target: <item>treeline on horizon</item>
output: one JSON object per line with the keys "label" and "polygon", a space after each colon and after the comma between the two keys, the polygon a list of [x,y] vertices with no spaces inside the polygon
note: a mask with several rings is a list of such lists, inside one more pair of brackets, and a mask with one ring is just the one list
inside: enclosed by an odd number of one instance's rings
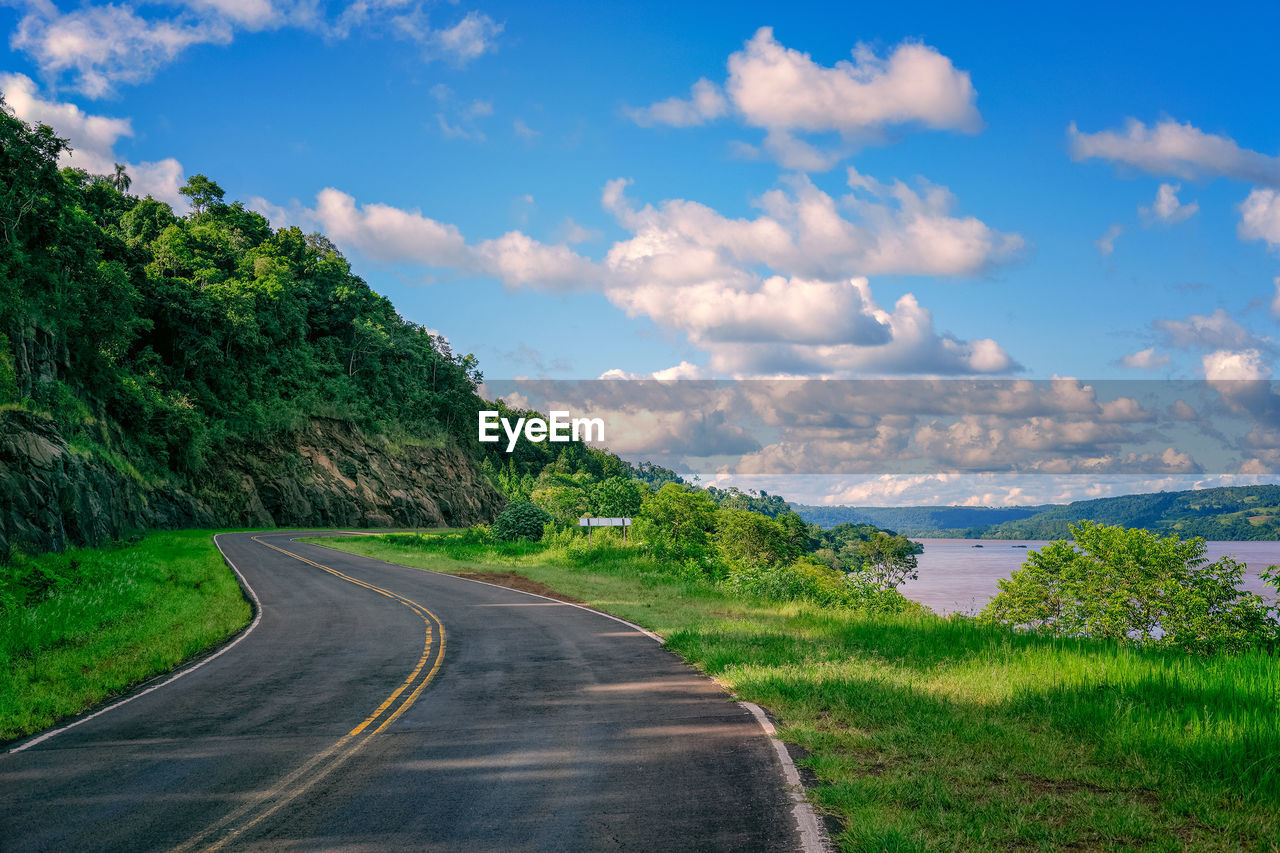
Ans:
{"label": "treeline on horizon", "polygon": [[792,506],[805,520],[826,528],[841,523],[868,523],[895,529],[911,537],[1053,540],[1071,537],[1070,525],[1087,520],[1103,524],[1145,529],[1159,535],[1234,541],[1280,539],[1280,485],[1256,485],[1141,494],[1077,501],[1069,504],[1020,507],[908,507]]}

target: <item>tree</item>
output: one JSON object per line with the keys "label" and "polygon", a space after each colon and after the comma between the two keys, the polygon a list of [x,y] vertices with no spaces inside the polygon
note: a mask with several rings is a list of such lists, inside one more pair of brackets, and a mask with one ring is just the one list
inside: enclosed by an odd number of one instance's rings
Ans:
{"label": "tree", "polygon": [[114,167],[114,173],[109,178],[109,182],[118,192],[123,193],[127,192],[131,185],[131,179],[126,170],[125,165],[116,163]]}
{"label": "tree", "polygon": [[[1273,647],[1280,638],[1279,609],[1267,606],[1260,596],[1240,589],[1245,566],[1229,556],[1209,564],[1203,539],[1161,538],[1145,530],[1085,522],[1070,527],[1074,542],[1060,540],[1029,554],[1023,568],[999,583],[1000,592],[981,613],[984,620],[1035,629],[1059,636],[1086,636],[1196,652],[1237,651],[1252,647]],[[1263,576],[1274,586],[1276,566]]]}
{"label": "tree", "polygon": [[882,530],[876,530],[864,541],[858,543],[852,550],[859,567],[855,571],[877,587],[894,590],[905,581],[917,579],[917,546],[904,536],[892,534]]}
{"label": "tree", "polygon": [[748,510],[727,508],[719,510],[715,536],[717,547],[725,563],[731,567],[776,567],[784,564],[795,557],[787,537],[786,528],[763,514]]}
{"label": "tree", "polygon": [[213,181],[203,174],[196,174],[190,178],[184,186],[179,189],[179,193],[188,198],[192,206],[196,222],[200,221],[205,210],[214,205],[222,202],[224,195],[224,190]]}
{"label": "tree", "polygon": [[662,538],[664,543],[686,553],[700,552],[710,543],[710,535],[716,524],[717,508],[713,500],[703,491],[669,482],[645,499],[641,512],[642,517],[651,522],[654,533]]}
{"label": "tree", "polygon": [[613,476],[591,486],[588,490],[588,509],[594,516],[608,518],[636,516],[640,511],[647,488],[639,482],[627,477]]}

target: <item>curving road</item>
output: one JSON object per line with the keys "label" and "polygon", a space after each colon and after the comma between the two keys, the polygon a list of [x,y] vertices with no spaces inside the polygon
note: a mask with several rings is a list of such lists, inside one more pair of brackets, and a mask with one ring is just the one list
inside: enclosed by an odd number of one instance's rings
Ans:
{"label": "curving road", "polygon": [[295,534],[221,534],[216,541],[260,601],[259,617],[236,643],[182,675],[49,737],[31,739],[0,757],[0,848],[8,850],[290,849],[501,851],[540,850],[794,850],[802,844],[777,754],[751,713],[640,631],[597,613],[509,590],[294,542]]}

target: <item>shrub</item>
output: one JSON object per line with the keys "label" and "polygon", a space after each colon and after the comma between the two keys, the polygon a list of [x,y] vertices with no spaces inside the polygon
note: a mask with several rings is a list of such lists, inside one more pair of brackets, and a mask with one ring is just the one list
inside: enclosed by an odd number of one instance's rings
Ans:
{"label": "shrub", "polygon": [[492,537],[498,541],[511,541],[524,540],[536,542],[542,539],[545,525],[552,519],[549,514],[537,506],[527,501],[511,501],[500,513],[491,529]]}
{"label": "shrub", "polygon": [[[1074,543],[1062,539],[1029,554],[1023,568],[999,583],[1000,592],[981,614],[986,621],[1023,626],[1058,636],[1089,636],[1203,653],[1238,651],[1251,647],[1273,647],[1280,638],[1280,624],[1276,623],[1277,608],[1268,607],[1260,596],[1239,589],[1245,566],[1229,556],[1210,564],[1204,557],[1205,545],[1201,538],[1182,541],[1175,537],[1160,538],[1148,531],[1086,522],[1071,526]],[[1275,584],[1272,573],[1263,576]]]}

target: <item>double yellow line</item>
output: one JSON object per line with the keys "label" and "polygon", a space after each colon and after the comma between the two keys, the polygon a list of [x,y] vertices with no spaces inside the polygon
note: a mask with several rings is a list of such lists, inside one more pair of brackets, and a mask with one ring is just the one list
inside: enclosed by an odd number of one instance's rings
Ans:
{"label": "double yellow line", "polygon": [[[437,617],[417,602],[391,591],[359,579],[262,540],[254,535],[253,541],[352,583],[398,601],[416,613],[425,623],[425,637],[422,655],[410,674],[372,713],[345,736],[275,784],[174,850],[183,851],[198,849],[209,851],[220,849],[303,794],[335,770],[410,708],[439,670],[445,653],[445,628]],[[392,711],[388,712],[407,691],[409,695]]]}

